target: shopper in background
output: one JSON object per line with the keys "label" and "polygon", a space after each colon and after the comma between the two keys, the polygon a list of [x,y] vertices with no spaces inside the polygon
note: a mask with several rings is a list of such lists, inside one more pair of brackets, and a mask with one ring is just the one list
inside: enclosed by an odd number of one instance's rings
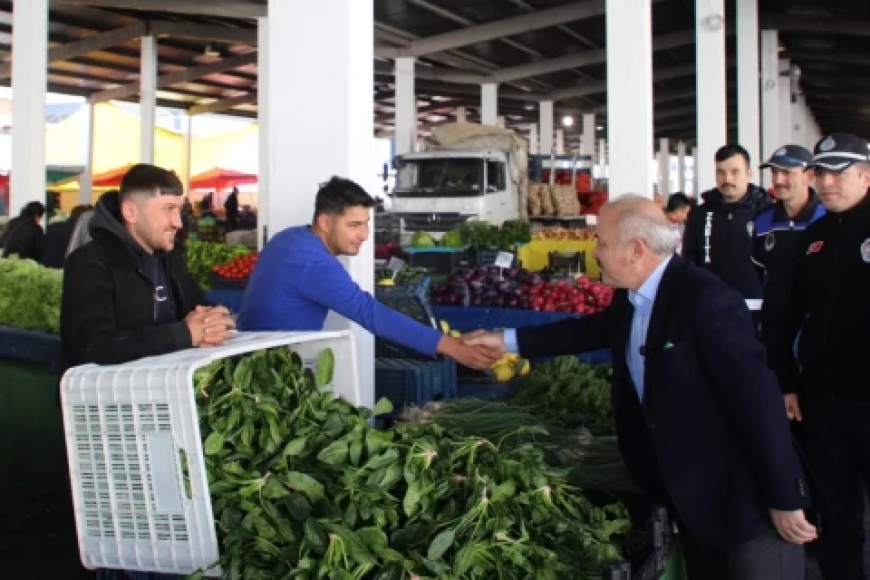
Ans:
{"label": "shopper in background", "polygon": [[682,241],[684,234],[686,221],[693,205],[691,200],[684,192],[676,192],[668,197],[667,203],[665,207],[665,214],[677,239],[677,246],[676,253],[682,254]]}
{"label": "shopper in background", "polygon": [[867,194],[870,183],[870,153],[867,140],[850,134],[834,133],[817,142],[810,168],[815,169],[815,182],[819,197],[827,213],[809,226],[798,249],[791,294],[774,362],[781,384],[793,395],[788,414],[803,423],[802,437],[809,461],[819,481],[822,528],[818,556],[821,569],[828,580],[864,580],[864,556],[863,497],[870,480],[870,393],[866,380],[867,358],[870,348],[870,199]]}
{"label": "shopper in background", "polygon": [[[769,359],[776,348],[791,289],[793,271],[798,258],[797,251],[805,229],[826,212],[813,188],[814,172],[808,168],[814,157],[810,151],[798,145],[787,145],[776,150],[768,161],[760,166],[761,170],[769,168],[776,202],[759,213],[754,220],[753,260],[760,270],[764,286],[760,318],[760,338],[767,348]],[[787,404],[791,419],[795,414],[792,407],[788,402],[794,395],[787,395]]]}
{"label": "shopper in background", "polygon": [[769,195],[761,188],[751,183],[752,174],[749,153],[739,145],[726,145],[715,153],[716,188],[702,194],[703,203],[689,214],[683,241],[682,256],[703,269],[711,271],[736,290],[746,299],[761,299],[763,292],[763,285],[751,260],[752,248],[753,220],[756,214],[772,202]]}
{"label": "shopper in background", "polygon": [[428,355],[443,354],[466,366],[477,369],[489,368],[500,356],[484,347],[470,347],[458,339],[443,334],[381,304],[354,281],[337,257],[357,254],[369,235],[371,211],[376,202],[363,188],[350,180],[334,177],[317,192],[313,223],[309,226],[289,227],[273,237],[263,250],[248,283],[238,317],[239,330],[248,331],[290,330],[305,331],[320,331],[330,310],[358,324],[370,332]]}
{"label": "shopper in background", "polygon": [[46,212],[45,206],[41,202],[31,201],[21,211],[19,216],[9,221],[0,242],[3,250],[1,255],[5,258],[14,255],[24,259],[31,259],[37,261],[41,261],[45,246],[45,236],[44,231],[40,223]]}
{"label": "shopper in background", "polygon": [[816,529],[807,522],[803,509],[809,506],[808,490],[783,409],[781,390],[767,365],[762,344],[756,340],[750,315],[740,295],[714,276],[674,254],[675,242],[663,212],[651,201],[625,195],[605,205],[599,215],[595,256],[600,264],[604,281],[619,288],[609,310],[555,323],[493,333],[472,333],[466,341],[532,356],[571,354],[610,347],[614,371],[612,386],[613,412],[620,450],[632,479],[653,501],[671,507],[680,526],[689,579],[697,580],[805,580],[804,543],[816,538]]}
{"label": "shopper in background", "polygon": [[238,188],[234,187],[226,199],[224,205],[227,224],[227,231],[234,231],[238,228],[239,218]]}
{"label": "shopper in background", "polygon": [[93,207],[89,205],[78,205],[72,209],[68,218],[55,223],[49,224],[46,230],[45,248],[42,260],[43,265],[50,268],[62,269],[65,261],[69,244],[75,229],[76,224],[79,218],[83,213],[92,211]]}

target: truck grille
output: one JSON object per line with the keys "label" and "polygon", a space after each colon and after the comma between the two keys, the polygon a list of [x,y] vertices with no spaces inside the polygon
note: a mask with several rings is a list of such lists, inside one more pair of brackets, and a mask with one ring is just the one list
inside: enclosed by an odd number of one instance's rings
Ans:
{"label": "truck grille", "polygon": [[403,219],[404,230],[408,231],[447,232],[459,226],[475,216],[466,214],[452,213],[407,213],[399,215]]}

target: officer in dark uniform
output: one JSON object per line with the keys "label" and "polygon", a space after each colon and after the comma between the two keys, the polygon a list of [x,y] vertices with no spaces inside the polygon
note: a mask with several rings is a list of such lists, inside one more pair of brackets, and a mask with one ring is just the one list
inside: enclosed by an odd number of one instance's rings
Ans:
{"label": "officer in dark uniform", "polygon": [[[760,315],[760,337],[770,355],[775,350],[790,294],[792,275],[797,257],[797,250],[805,228],[824,214],[825,210],[813,188],[814,172],[807,169],[813,159],[813,154],[804,147],[797,145],[787,145],[776,150],[768,161],[760,166],[761,169],[770,168],[776,202],[756,215],[753,228],[754,233],[752,260],[758,267],[764,283],[764,292]],[[795,395],[786,395],[786,405],[790,419],[801,419]]]}
{"label": "officer in dark uniform", "polygon": [[[817,477],[820,488],[814,495],[821,515],[821,531],[818,558],[824,576],[831,580],[866,579],[863,568],[864,529],[862,487],[870,484],[870,388],[866,373],[870,344],[870,151],[867,140],[850,134],[834,133],[822,139],[815,147],[811,168],[815,170],[815,182],[819,197],[828,212],[808,227],[799,246],[791,296],[773,365],[783,387],[797,394],[804,425],[803,439],[810,465]],[[794,340],[798,342],[795,357]]]}

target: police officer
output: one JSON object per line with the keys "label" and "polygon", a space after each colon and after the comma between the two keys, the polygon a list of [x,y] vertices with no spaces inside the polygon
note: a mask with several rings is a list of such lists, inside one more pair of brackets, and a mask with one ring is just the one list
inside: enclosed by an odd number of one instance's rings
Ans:
{"label": "police officer", "polygon": [[805,228],[824,214],[825,210],[812,187],[814,174],[808,167],[813,159],[813,154],[804,147],[797,145],[787,145],[776,150],[767,162],[759,166],[761,170],[770,168],[776,202],[756,215],[753,229],[754,233],[752,259],[759,268],[764,284],[764,291],[760,317],[760,337],[770,354],[776,347],[778,334],[782,324],[789,297],[797,249]]}
{"label": "police officer", "polygon": [[[803,420],[805,446],[810,465],[817,477],[820,488],[815,495],[822,520],[818,558],[824,576],[831,580],[864,579],[863,562],[864,532],[862,523],[863,495],[861,488],[870,482],[870,386],[866,382],[867,358],[870,353],[870,196],[870,151],[866,140],[850,134],[834,133],[820,140],[815,147],[811,168],[815,169],[816,188],[827,213],[808,227],[799,248],[790,299],[774,363],[782,387],[796,393],[799,403],[793,408]],[[798,341],[795,357],[793,346],[796,337]]]}

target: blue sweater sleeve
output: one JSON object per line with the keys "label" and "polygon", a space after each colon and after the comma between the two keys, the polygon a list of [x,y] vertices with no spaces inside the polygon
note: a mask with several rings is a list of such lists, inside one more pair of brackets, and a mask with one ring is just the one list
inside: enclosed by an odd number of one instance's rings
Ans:
{"label": "blue sweater sleeve", "polygon": [[351,320],[378,337],[382,337],[429,355],[435,355],[437,346],[443,335],[438,330],[425,326],[406,316],[383,305],[368,293],[361,289],[338,260],[328,259],[307,264],[303,269],[299,286],[301,292],[307,299],[320,304]]}

